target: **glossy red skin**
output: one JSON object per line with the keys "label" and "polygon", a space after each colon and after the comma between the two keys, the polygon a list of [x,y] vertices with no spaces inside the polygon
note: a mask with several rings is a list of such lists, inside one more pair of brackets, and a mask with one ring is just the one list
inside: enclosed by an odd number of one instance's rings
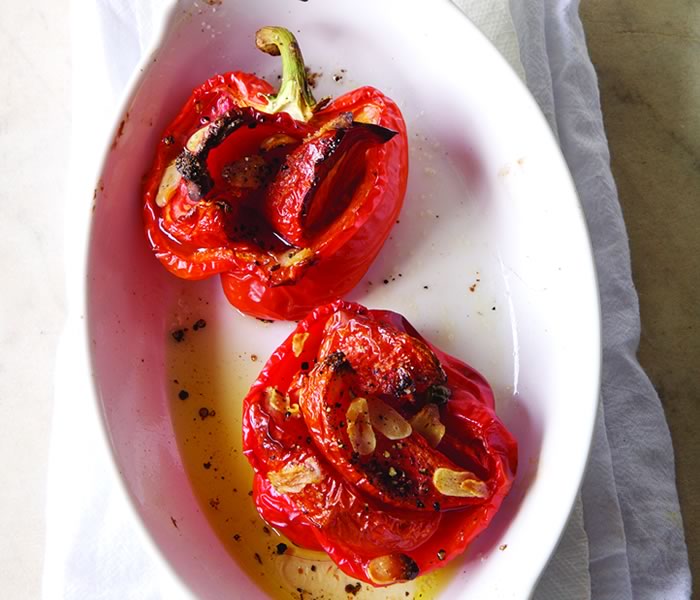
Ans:
{"label": "glossy red skin", "polygon": [[[299,319],[315,307],[340,297],[353,288],[365,273],[383,245],[400,211],[405,192],[408,168],[407,136],[404,121],[396,104],[374,88],[364,87],[339,97],[313,116],[308,123],[296,121],[285,113],[269,115],[262,127],[238,131],[210,154],[208,165],[215,182],[215,188],[200,202],[189,199],[184,181],[165,207],[159,208],[155,202],[162,177],[167,167],[178,155],[191,135],[203,126],[202,117],[214,120],[233,108],[252,106],[263,112],[273,88],[266,82],[250,74],[232,72],[212,78],[196,89],[179,114],[165,131],[144,185],[144,215],[147,237],[156,256],[169,271],[184,279],[202,279],[219,273],[227,300],[242,312],[259,318],[289,320]],[[299,266],[276,271],[272,268],[277,260],[254,243],[233,241],[228,233],[236,218],[235,209],[227,214],[215,200],[228,197],[219,172],[225,163],[257,152],[261,140],[276,133],[284,133],[301,142],[339,114],[347,111],[359,118],[368,108],[375,116],[377,124],[397,132],[396,136],[387,142],[353,154],[343,166],[345,170],[335,179],[342,185],[351,175],[355,185],[347,209],[324,230],[309,238],[298,231],[294,240],[308,242],[314,258]]]}
{"label": "glossy red skin", "polygon": [[[365,569],[372,558],[393,553],[405,553],[418,565],[421,576],[441,566],[462,553],[470,542],[489,524],[510,489],[517,465],[517,444],[495,414],[493,395],[486,380],[469,366],[429,345],[403,317],[389,311],[372,311],[353,303],[339,301],[314,310],[272,355],[243,402],[243,449],[255,471],[254,499],[261,516],[301,546],[325,550],[346,574],[372,584]],[[437,449],[423,449],[434,454],[433,461],[453,463],[478,475],[488,485],[489,495],[483,499],[444,498],[438,509],[426,503],[424,507],[402,505],[372,491],[370,485],[358,485],[357,473],[327,451],[328,441],[317,414],[308,410],[310,381],[318,378],[324,359],[346,341],[344,351],[352,364],[359,357],[363,344],[359,337],[337,335],[338,326],[332,319],[330,336],[324,328],[334,314],[369,324],[374,331],[385,330],[366,344],[378,361],[385,350],[384,362],[398,360],[394,351],[397,335],[415,339],[412,374],[416,383],[424,376],[423,383],[415,386],[416,391],[397,395],[388,388],[375,394],[406,414],[415,413],[426,399],[419,389],[431,380],[448,385],[453,397],[440,408],[441,420],[448,430]],[[326,475],[320,483],[310,484],[298,493],[280,494],[268,483],[267,474],[292,461],[301,461],[312,456]],[[271,386],[302,405],[301,415],[284,418],[264,406],[264,390]],[[309,333],[300,356],[293,355],[293,336],[299,333]],[[442,366],[438,371],[423,350],[429,348]],[[359,368],[354,376],[370,379],[371,375]],[[309,371],[300,371],[303,362],[309,363]],[[344,414],[344,404],[337,412]],[[411,346],[404,338],[403,346]]]}

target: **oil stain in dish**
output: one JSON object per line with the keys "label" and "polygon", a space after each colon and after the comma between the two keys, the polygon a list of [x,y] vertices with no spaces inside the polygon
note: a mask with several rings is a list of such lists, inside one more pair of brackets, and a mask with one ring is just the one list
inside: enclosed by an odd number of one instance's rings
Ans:
{"label": "oil stain in dish", "polygon": [[[340,571],[325,554],[300,548],[265,523],[257,513],[251,495],[253,473],[242,451],[241,420],[242,400],[262,365],[262,360],[253,361],[251,354],[226,355],[220,342],[220,329],[207,302],[186,291],[173,314],[172,327],[164,336],[167,345],[168,377],[171,416],[179,450],[189,479],[202,510],[216,534],[229,553],[263,591],[273,598],[304,600],[347,598],[402,600],[436,598],[453,573],[450,567],[406,583],[384,588],[375,588],[350,578]],[[171,331],[186,331],[178,342]]]}

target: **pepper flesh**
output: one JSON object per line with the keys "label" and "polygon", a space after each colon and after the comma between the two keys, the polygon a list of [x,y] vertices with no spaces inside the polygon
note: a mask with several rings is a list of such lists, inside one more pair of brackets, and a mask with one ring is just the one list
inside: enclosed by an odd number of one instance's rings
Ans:
{"label": "pepper flesh", "polygon": [[281,28],[263,28],[257,35],[258,46],[266,52],[283,56],[283,77],[279,92],[254,75],[237,72],[214,76],[196,89],[163,135],[144,185],[144,215],[147,238],[156,256],[169,271],[183,279],[202,279],[219,273],[227,299],[242,312],[264,319],[299,319],[316,306],[342,296],[360,280],[380,250],[399,213],[405,192],[408,167],[407,139],[404,121],[396,104],[376,89],[363,86],[332,101],[316,103],[307,83],[301,53],[292,34]]}
{"label": "pepper flesh", "polygon": [[[262,516],[298,544],[316,549],[321,548],[349,575],[379,587],[424,574],[455,558],[489,524],[510,488],[517,465],[517,444],[494,413],[493,395],[486,381],[470,367],[430,345],[400,315],[387,311],[372,311],[353,303],[339,301],[314,310],[273,354],[244,400],[243,425],[244,451],[255,472],[254,501]],[[394,430],[372,420],[377,414],[368,415],[376,445],[368,445],[366,455],[353,450],[348,420],[358,418],[352,407],[381,407],[386,419],[402,419],[401,426]],[[434,449],[420,433],[404,425],[424,407],[433,405],[445,430]],[[312,459],[322,476],[286,493],[276,473]],[[293,414],[264,401],[271,386],[285,400],[284,406],[300,406]],[[412,381],[392,375],[400,366]],[[383,431],[399,431],[392,440]],[[295,343],[303,336],[303,348]]]}

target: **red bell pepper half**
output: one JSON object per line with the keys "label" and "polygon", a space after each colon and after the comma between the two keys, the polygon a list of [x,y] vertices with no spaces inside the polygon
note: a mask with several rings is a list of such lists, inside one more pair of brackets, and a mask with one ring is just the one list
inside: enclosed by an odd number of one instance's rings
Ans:
{"label": "red bell pepper half", "polygon": [[283,28],[267,27],[256,32],[257,47],[270,54],[281,55],[283,66],[281,87],[276,95],[269,83],[250,74],[233,72],[213,77],[194,91],[182,110],[164,132],[152,166],[145,179],[144,208],[146,235],[156,256],[169,271],[184,279],[201,279],[220,273],[226,296],[233,305],[246,314],[265,319],[299,319],[315,307],[342,296],[356,285],[380,250],[399,213],[405,192],[408,167],[407,139],[404,121],[396,104],[376,89],[364,86],[333,100],[315,101],[308,84],[303,59],[294,36]]}
{"label": "red bell pepper half", "polygon": [[493,394],[487,382],[473,368],[433,347],[401,316],[390,311],[369,310],[357,304],[339,301],[314,310],[272,355],[243,402],[243,449],[255,472],[253,498],[262,517],[300,546],[324,550],[346,574],[379,587],[411,579],[442,566],[463,552],[469,543],[489,524],[510,489],[517,465],[517,444],[495,414]]}

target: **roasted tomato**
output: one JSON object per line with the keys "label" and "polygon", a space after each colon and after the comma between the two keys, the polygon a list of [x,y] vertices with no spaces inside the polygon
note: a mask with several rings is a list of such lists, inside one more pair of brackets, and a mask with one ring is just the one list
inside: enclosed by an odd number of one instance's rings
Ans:
{"label": "roasted tomato", "polygon": [[407,139],[404,121],[396,104],[376,89],[364,86],[333,100],[315,101],[310,89],[301,53],[293,35],[283,28],[265,27],[256,33],[257,47],[270,54],[281,54],[283,65],[282,83],[277,94],[267,82],[251,74],[232,72],[213,77],[197,88],[164,133],[145,181],[144,208],[146,235],[156,256],[171,273],[186,279],[201,279],[220,273],[226,296],[233,305],[246,314],[269,319],[299,319],[315,307],[342,296],[358,283],[380,250],[400,210],[405,192],[408,167]]}
{"label": "roasted tomato", "polygon": [[339,301],[314,310],[273,354],[244,400],[243,428],[244,450],[255,472],[253,497],[261,516],[300,546],[324,550],[346,574],[377,586],[408,580],[442,566],[465,550],[468,544],[489,524],[510,489],[517,464],[517,444],[495,414],[493,393],[484,378],[470,367],[429,344],[404,318],[394,312],[369,310],[357,304]]}

